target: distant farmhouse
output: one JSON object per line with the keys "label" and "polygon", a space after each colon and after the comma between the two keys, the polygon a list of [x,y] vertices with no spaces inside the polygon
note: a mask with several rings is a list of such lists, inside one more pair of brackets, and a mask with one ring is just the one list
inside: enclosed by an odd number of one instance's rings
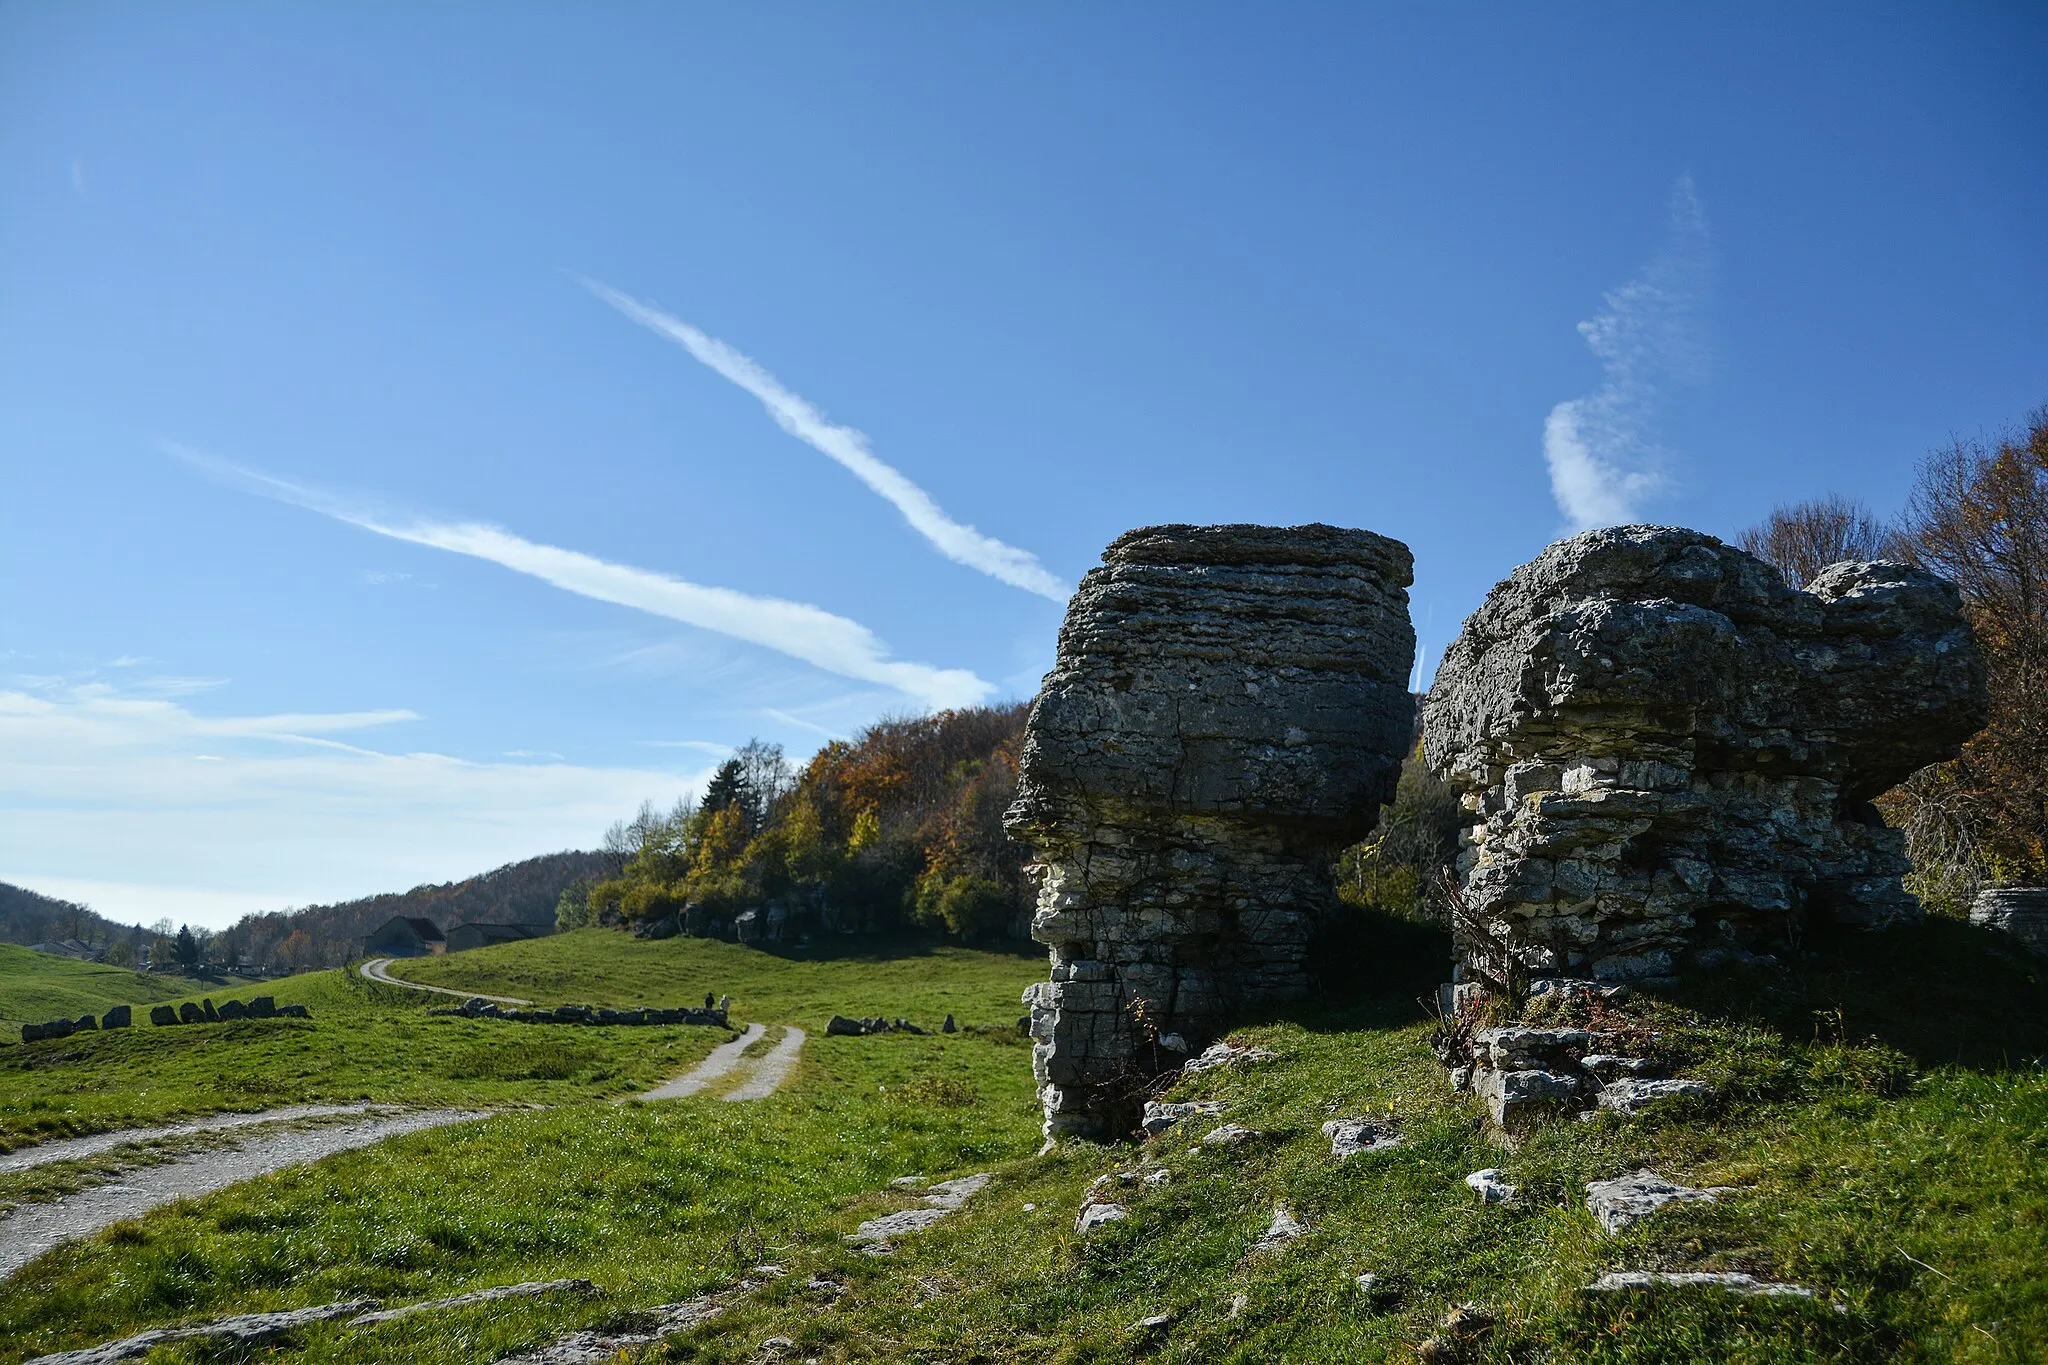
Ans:
{"label": "distant farmhouse", "polygon": [[63,940],[39,942],[30,946],[32,951],[84,962],[99,962],[104,953],[76,938],[68,938]]}
{"label": "distant farmhouse", "polygon": [[478,923],[472,922],[459,925],[450,930],[446,937],[447,951],[453,952],[547,936],[553,931],[549,927],[536,925]]}
{"label": "distant farmhouse", "polygon": [[365,954],[372,956],[421,956],[446,952],[448,945],[441,931],[431,920],[420,917],[395,916],[364,939]]}

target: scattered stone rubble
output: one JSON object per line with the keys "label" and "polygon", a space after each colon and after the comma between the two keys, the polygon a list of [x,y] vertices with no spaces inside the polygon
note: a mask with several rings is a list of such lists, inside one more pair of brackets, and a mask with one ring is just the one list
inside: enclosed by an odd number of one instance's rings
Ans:
{"label": "scattered stone rubble", "polygon": [[2048,954],[2048,887],[1999,884],[1980,891],[1973,901],[1968,917],[1972,924],[2006,932],[2034,953]]}
{"label": "scattered stone rubble", "polygon": [[1428,764],[1461,789],[1471,822],[1458,863],[1464,896],[1453,922],[1463,979],[1499,987],[1523,977],[1584,977],[1607,981],[1671,979],[1690,954],[1745,961],[1786,950],[1809,916],[1872,928],[1919,916],[1920,906],[1902,887],[1903,835],[1885,826],[1869,801],[1916,769],[1950,757],[1986,720],[1985,668],[1951,585],[1919,570],[1888,562],[1835,564],[1798,592],[1762,561],[1700,532],[1630,525],[1561,540],[1494,588],[1446,654],[1422,716]]}
{"label": "scattered stone rubble", "polygon": [[1199,1039],[1239,1005],[1299,996],[1309,985],[1309,938],[1334,902],[1330,857],[1369,830],[1413,739],[1413,708],[1406,686],[1414,649],[1405,589],[1413,575],[1407,547],[1367,532],[1320,526],[1161,526],[1132,531],[1114,541],[1071,601],[1056,658],[1027,725],[1018,798],[1006,818],[1012,833],[1035,848],[1038,898],[1031,934],[1051,949],[1051,977],[1027,997],[1047,1135],[1120,1136],[1135,1126],[1143,1084],[1164,1068],[1162,1034]]}
{"label": "scattered stone rubble", "polygon": [[1607,1233],[1613,1234],[1673,1203],[1716,1202],[1717,1196],[1736,1192],[1731,1186],[1696,1189],[1674,1184],[1645,1169],[1608,1180],[1587,1182],[1586,1206]]}
{"label": "scattered stone rubble", "polygon": [[1543,1119],[1607,1108],[1629,1116],[1660,1100],[1707,1095],[1709,1087],[1698,1081],[1662,1077],[1667,1068],[1653,1059],[1609,1054],[1594,1049],[1611,1035],[1585,1029],[1515,1025],[1480,1030],[1470,1035],[1471,1065],[1452,1067],[1453,1086],[1473,1092],[1484,1102],[1495,1125],[1506,1134],[1519,1134]]}
{"label": "scattered stone rubble", "polygon": [[721,1007],[698,1007],[619,1009],[574,1005],[566,1005],[550,1008],[527,1008],[507,1007],[481,997],[471,997],[458,1006],[429,1010],[430,1015],[496,1019],[526,1023],[595,1026],[701,1025],[729,1028],[727,1008]]}

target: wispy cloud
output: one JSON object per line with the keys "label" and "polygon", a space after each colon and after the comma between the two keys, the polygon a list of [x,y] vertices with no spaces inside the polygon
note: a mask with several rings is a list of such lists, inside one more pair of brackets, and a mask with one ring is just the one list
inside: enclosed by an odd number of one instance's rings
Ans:
{"label": "wispy cloud", "polygon": [[855,428],[833,424],[812,404],[790,391],[758,363],[721,340],[602,283],[586,279],[581,282],[595,295],[629,318],[683,346],[695,359],[758,399],[782,429],[841,464],[900,511],[908,523],[947,558],[1007,583],[1063,604],[1072,588],[1047,570],[1030,552],[1007,544],[950,518],[928,493],[896,469],[873,454],[867,436]]}
{"label": "wispy cloud", "polygon": [[218,927],[242,912],[339,899],[470,875],[550,849],[592,846],[606,824],[650,798],[664,807],[683,791],[700,790],[712,766],[699,755],[629,766],[590,766],[554,761],[472,761],[434,752],[383,752],[321,737],[409,734],[415,713],[398,709],[249,715],[197,713],[181,703],[86,683],[39,690],[0,690],[0,879],[88,902],[104,913],[146,921],[161,914]]}
{"label": "wispy cloud", "polygon": [[1663,453],[1655,441],[1654,427],[1661,387],[1670,381],[1696,381],[1705,366],[1705,351],[1696,315],[1707,281],[1710,253],[1709,231],[1690,177],[1680,177],[1670,196],[1668,240],[1660,251],[1632,280],[1604,295],[1602,311],[1578,329],[1603,367],[1603,384],[1593,393],[1557,404],[1545,420],[1544,445],[1555,500],[1574,530],[1637,521],[1645,504],[1667,488]]}
{"label": "wispy cloud", "polygon": [[937,708],[971,705],[986,699],[995,689],[970,671],[890,659],[885,645],[865,626],[812,605],[688,582],[671,576],[531,541],[489,524],[398,518],[356,507],[328,493],[287,482],[181,446],[166,445],[173,454],[226,484],[313,510],[374,533],[495,563],[583,596],[640,610],[771,649],[844,677],[886,685]]}

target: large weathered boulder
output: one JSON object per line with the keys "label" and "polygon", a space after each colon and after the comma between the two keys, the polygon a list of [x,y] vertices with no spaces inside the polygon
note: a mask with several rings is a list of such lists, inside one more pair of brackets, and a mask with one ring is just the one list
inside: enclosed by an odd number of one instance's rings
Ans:
{"label": "large weathered boulder", "polygon": [[1811,915],[1874,928],[1921,913],[1899,879],[1908,868],[1901,833],[1884,826],[1870,800],[1918,768],[1951,757],[1986,720],[1985,668],[1951,585],[1920,570],[1889,562],[1835,564],[1798,592],[1762,561],[1698,531],[1631,525],[1559,541],[1494,588],[1446,654],[1424,710],[1426,760],[1460,789],[1471,820],[1459,864],[1464,894],[1454,928],[1467,976],[1498,984],[1516,973],[1618,980],[1671,977],[1688,954],[1710,949],[1721,959],[1788,946]]}
{"label": "large weathered boulder", "polygon": [[2034,953],[2048,954],[2048,886],[1994,885],[1979,892],[1973,901],[1969,915],[1970,923],[2006,932]]}
{"label": "large weathered boulder", "polygon": [[1133,530],[1112,543],[1071,600],[1055,662],[1028,720],[1018,797],[1006,818],[1012,833],[1035,848],[1038,897],[1031,935],[1051,948],[1051,977],[1030,995],[1035,1065],[1050,1134],[1118,1135],[1136,1126],[1138,1086],[1166,1065],[1152,1041],[1163,1033],[1203,1037],[1235,1006],[1298,995],[1309,982],[1309,939],[1333,901],[1330,855],[1368,832],[1413,739],[1413,705],[1406,686],[1414,649],[1406,596],[1413,561],[1405,545],[1368,532],[1324,526],[1170,525]]}

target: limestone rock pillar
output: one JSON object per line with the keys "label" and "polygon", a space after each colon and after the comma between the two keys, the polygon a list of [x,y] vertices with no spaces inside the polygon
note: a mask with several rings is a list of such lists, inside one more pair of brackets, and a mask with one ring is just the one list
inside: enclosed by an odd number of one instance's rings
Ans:
{"label": "limestone rock pillar", "polygon": [[1415,731],[1407,682],[1415,645],[1406,602],[1413,560],[1403,544],[1368,532],[1324,526],[1170,525],[1133,530],[1112,543],[1070,602],[1056,662],[1029,717],[1017,799],[1006,817],[1012,833],[1035,847],[1039,893],[1031,934],[1051,949],[1051,979],[1029,991],[1034,1060],[1050,1134],[1119,1135],[1135,1127],[1139,1085],[1184,1058],[1170,1049],[1174,1037],[1197,1049],[1232,1007],[1301,994],[1309,984],[1309,940],[1333,902],[1331,856],[1366,833],[1392,791]]}

